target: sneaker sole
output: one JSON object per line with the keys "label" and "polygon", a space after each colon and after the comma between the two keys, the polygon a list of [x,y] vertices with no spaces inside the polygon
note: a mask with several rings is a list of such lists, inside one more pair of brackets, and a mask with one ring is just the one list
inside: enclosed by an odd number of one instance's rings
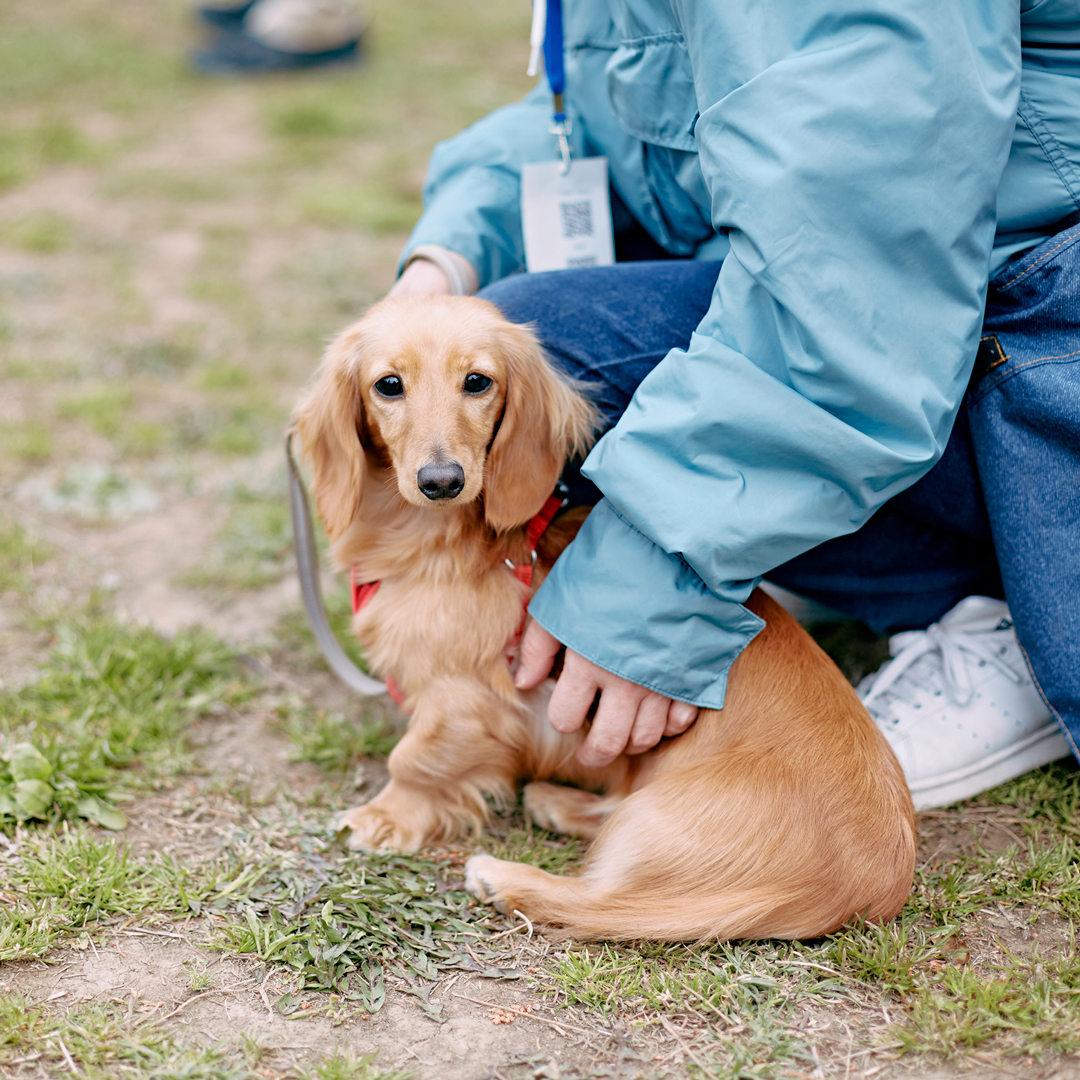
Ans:
{"label": "sneaker sole", "polygon": [[1071,755],[1071,749],[1056,723],[1052,722],[1022,741],[965,768],[925,779],[910,786],[914,807],[918,811],[941,807],[970,798],[1033,769]]}

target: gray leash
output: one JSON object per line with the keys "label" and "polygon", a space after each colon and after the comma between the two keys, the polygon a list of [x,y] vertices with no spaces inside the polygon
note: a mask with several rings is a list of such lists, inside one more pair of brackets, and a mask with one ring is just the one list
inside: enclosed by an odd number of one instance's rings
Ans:
{"label": "gray leash", "polygon": [[304,606],[318,645],[332,671],[347,685],[361,695],[372,696],[386,693],[386,686],[363,672],[348,658],[330,627],[324,607],[320,586],[318,557],[315,542],[311,515],[301,476],[292,451],[290,433],[286,438],[285,446],[289,479],[289,495],[294,547]]}

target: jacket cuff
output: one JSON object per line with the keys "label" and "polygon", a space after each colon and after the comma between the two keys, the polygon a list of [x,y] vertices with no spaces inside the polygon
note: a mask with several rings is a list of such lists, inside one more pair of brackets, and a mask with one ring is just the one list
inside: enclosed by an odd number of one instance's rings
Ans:
{"label": "jacket cuff", "polygon": [[[530,615],[562,643],[612,673],[668,697],[704,707],[723,707],[730,664],[766,624],[736,601],[722,599],[712,593],[684,560],[663,550],[618,516],[605,499],[594,508],[573,543],[565,550],[528,607]],[[746,583],[747,596],[754,583]]]}

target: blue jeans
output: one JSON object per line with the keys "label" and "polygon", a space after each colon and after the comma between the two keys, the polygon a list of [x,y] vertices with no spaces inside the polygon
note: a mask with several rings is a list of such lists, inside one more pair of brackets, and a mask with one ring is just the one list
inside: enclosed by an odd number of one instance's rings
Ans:
{"label": "blue jeans", "polygon": [[[772,571],[767,579],[865,622],[881,633],[928,626],[968,594],[1005,597],[1038,689],[1068,736],[1075,754],[1080,743],[1080,226],[1074,226],[1008,264],[990,286],[982,340],[971,382],[943,458],[925,477],[881,508],[859,532],[827,542]],[[569,376],[594,384],[592,395],[611,425],[622,414],[641,379],[674,347],[685,347],[709,304],[720,264],[688,260],[638,262],[506,278],[481,292],[515,322],[531,322],[551,355]],[[570,465],[565,476],[576,504],[598,502],[598,491]]]}

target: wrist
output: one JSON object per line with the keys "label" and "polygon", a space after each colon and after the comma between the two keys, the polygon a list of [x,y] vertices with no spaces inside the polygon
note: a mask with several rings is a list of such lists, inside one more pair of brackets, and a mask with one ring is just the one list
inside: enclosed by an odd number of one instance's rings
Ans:
{"label": "wrist", "polygon": [[419,246],[410,253],[403,266],[402,276],[414,266],[425,264],[437,267],[447,282],[449,295],[473,295],[478,289],[478,278],[476,272],[470,263],[462,256],[439,245],[425,244]]}

